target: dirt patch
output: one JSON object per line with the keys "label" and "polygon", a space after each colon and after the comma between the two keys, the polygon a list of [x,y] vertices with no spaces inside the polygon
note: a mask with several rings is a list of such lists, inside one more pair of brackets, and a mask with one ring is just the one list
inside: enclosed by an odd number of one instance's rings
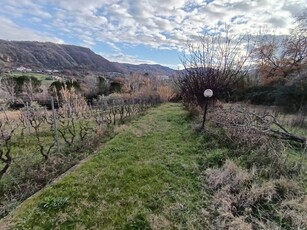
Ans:
{"label": "dirt patch", "polygon": [[142,137],[143,135],[143,131],[139,129],[134,129],[133,132],[136,137]]}
{"label": "dirt patch", "polygon": [[120,133],[126,130],[128,130],[126,129],[130,126],[124,124],[123,125],[117,126],[115,127],[114,132],[116,133]]}
{"label": "dirt patch", "polygon": [[6,111],[5,114],[2,110],[0,113],[0,120],[2,120],[6,118],[7,115],[8,119],[13,120],[18,120],[20,115],[20,111],[16,110],[17,111]]}

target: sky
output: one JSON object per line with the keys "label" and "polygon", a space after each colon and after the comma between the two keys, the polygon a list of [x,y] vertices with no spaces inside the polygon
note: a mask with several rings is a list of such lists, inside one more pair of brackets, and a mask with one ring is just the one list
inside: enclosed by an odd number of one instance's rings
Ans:
{"label": "sky", "polygon": [[176,69],[181,68],[180,55],[184,51],[187,40],[221,29],[224,24],[230,25],[237,34],[255,34],[264,29],[268,33],[279,35],[285,35],[289,34],[294,21],[294,17],[301,14],[306,7],[306,0],[0,0],[0,39],[10,40],[45,41],[83,46],[87,47],[111,61],[135,64],[145,63],[150,64],[161,64]]}

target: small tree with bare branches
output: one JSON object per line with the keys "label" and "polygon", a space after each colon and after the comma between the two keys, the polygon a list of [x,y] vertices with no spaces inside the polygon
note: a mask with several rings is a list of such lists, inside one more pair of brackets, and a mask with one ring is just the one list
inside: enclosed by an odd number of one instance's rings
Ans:
{"label": "small tree with bare branches", "polygon": [[15,100],[17,95],[16,91],[17,83],[15,79],[11,77],[2,77],[0,83],[0,88],[5,92],[7,96],[6,100],[10,102],[16,101]]}
{"label": "small tree with bare branches", "polygon": [[212,89],[214,93],[214,98],[223,99],[235,90],[239,83],[243,80],[247,73],[246,65],[252,53],[255,42],[251,42],[250,36],[240,35],[233,35],[230,28],[226,28],[225,32],[221,32],[201,37],[199,37],[197,41],[188,41],[186,50],[181,59],[184,69],[178,78],[177,83],[180,89],[183,101],[187,103],[201,106],[205,103],[205,99],[203,93],[206,88]]}
{"label": "small tree with bare branches", "polygon": [[9,120],[5,112],[4,110],[5,116],[4,120],[0,120],[0,168],[0,180],[10,167],[12,162],[11,149],[11,139],[18,126],[17,124],[13,124],[13,122]]}
{"label": "small tree with bare branches", "polygon": [[265,36],[265,41],[261,43],[261,45],[255,49],[255,55],[257,60],[258,66],[257,70],[261,80],[261,83],[265,85],[283,85],[294,80],[297,75],[303,71],[306,73],[307,61],[307,13],[306,11],[305,14],[301,16],[296,18],[296,24],[295,28],[291,31],[291,35],[286,37],[282,39],[277,40],[274,35],[271,39],[266,37]]}

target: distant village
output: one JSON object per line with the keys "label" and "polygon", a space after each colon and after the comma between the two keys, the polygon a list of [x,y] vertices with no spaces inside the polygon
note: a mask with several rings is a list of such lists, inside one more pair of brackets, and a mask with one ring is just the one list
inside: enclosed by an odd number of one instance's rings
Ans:
{"label": "distant village", "polygon": [[15,72],[26,73],[31,73],[46,74],[46,80],[60,81],[64,79],[63,78],[62,76],[58,76],[61,72],[60,70],[54,69],[39,69],[33,70],[35,69],[25,67],[23,66],[18,66],[20,67],[8,68],[7,67],[1,70],[2,73],[10,74]]}
{"label": "distant village", "polygon": [[33,71],[31,68],[27,68],[23,66],[20,66],[16,68],[16,71],[21,72],[29,72],[44,73],[52,74],[55,73],[59,73],[60,71],[55,69],[53,70],[48,69],[38,70]]}

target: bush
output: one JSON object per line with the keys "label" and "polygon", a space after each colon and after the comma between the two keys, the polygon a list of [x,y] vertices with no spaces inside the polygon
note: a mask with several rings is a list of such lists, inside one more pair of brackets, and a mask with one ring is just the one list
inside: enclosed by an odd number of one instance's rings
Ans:
{"label": "bush", "polygon": [[233,101],[247,101],[252,104],[259,105],[275,105],[279,106],[283,108],[285,112],[296,112],[302,109],[307,110],[307,83],[298,83],[293,85],[283,86],[257,86],[251,87],[244,91],[234,94],[232,94],[231,99]]}
{"label": "bush", "polygon": [[276,98],[276,87],[268,86],[255,86],[247,89],[244,91],[236,93],[238,94],[233,94],[231,100],[234,101],[248,101],[252,104],[263,105],[273,105]]}
{"label": "bush", "polygon": [[275,102],[276,105],[283,107],[286,112],[296,112],[305,107],[306,109],[307,101],[307,84],[301,84],[303,85],[295,84],[297,85],[285,86],[279,87],[276,95]]}

